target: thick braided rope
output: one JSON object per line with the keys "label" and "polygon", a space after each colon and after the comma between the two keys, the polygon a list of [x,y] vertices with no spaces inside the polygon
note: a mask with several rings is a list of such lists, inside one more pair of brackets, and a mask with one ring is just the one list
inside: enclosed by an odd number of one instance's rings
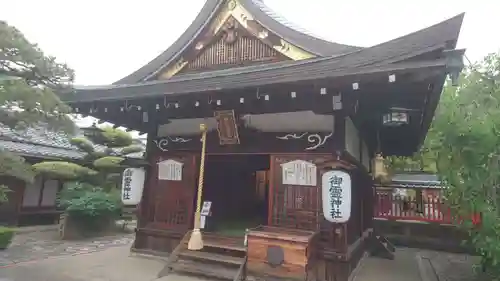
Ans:
{"label": "thick braided rope", "polygon": [[205,160],[206,140],[206,130],[204,130],[202,134],[202,140],[201,138],[202,144],[201,156],[200,163],[200,169],[198,187],[197,201],[196,212],[198,215],[201,211],[201,209],[202,201],[201,203],[202,197],[203,188],[204,180],[204,174]]}

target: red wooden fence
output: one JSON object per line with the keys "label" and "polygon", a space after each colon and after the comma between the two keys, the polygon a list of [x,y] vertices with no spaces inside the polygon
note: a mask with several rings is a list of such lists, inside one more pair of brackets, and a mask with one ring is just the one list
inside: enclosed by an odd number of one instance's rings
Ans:
{"label": "red wooden fence", "polygon": [[[395,220],[430,222],[445,224],[451,224],[461,222],[454,217],[453,218],[450,208],[446,206],[443,197],[438,194],[428,194],[422,197],[422,200],[418,200],[414,197],[395,195],[389,191],[377,191],[375,196],[376,198],[374,214],[375,218]],[[480,214],[474,214],[471,219],[474,225],[480,223]]]}

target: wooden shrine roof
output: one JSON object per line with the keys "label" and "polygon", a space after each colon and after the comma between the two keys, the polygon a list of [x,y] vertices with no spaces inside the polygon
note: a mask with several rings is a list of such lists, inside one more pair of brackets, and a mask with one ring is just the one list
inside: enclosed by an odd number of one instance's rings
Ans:
{"label": "wooden shrine roof", "polygon": [[[293,44],[320,57],[339,55],[359,50],[361,47],[350,46],[327,41],[319,38],[295,26],[281,17],[263,3],[263,0],[238,0],[241,5],[260,23],[268,29]],[[213,19],[217,14],[218,10],[225,0],[206,0],[206,1],[200,12],[191,24],[179,38],[167,49],[147,64],[129,75],[112,84],[133,84],[146,80],[175,59],[189,46]]]}
{"label": "wooden shrine roof", "polygon": [[[67,102],[87,102],[101,100],[116,100],[150,96],[162,96],[168,94],[181,94],[267,85],[274,84],[348,76],[372,75],[432,68],[446,69],[448,62],[447,58],[442,55],[442,51],[455,48],[464,15],[460,14],[454,17],[432,26],[410,34],[375,46],[354,51],[347,54],[294,61],[288,61],[264,64],[175,76],[165,80],[139,83],[135,84],[82,87],[76,87],[72,94],[62,94],[62,99]],[[206,5],[213,2],[208,1]]]}
{"label": "wooden shrine roof", "polygon": [[406,172],[404,173],[398,173],[393,175],[389,183],[376,185],[380,187],[397,188],[403,188],[426,189],[443,189],[443,183],[439,179],[439,177],[435,174],[423,172]]}
{"label": "wooden shrine roof", "polygon": [[301,65],[291,64],[299,69],[284,67],[280,64],[270,66],[266,68],[258,67],[249,67],[239,68],[237,72],[232,69],[174,77],[168,80],[163,81],[122,86],[94,87],[77,88],[74,94],[65,94],[61,96],[62,100],[70,103],[129,99],[159,96],[174,94],[185,94],[257,86],[306,80],[350,76],[372,75],[377,74],[394,73],[421,69],[436,68],[446,69],[447,63],[446,58],[434,61],[412,62],[341,69],[343,68],[334,64],[308,65],[310,64]]}

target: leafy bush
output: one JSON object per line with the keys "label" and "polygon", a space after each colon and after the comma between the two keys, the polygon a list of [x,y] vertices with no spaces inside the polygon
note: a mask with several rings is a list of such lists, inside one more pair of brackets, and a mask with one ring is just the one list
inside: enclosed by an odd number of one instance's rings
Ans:
{"label": "leafy bush", "polygon": [[6,249],[10,244],[11,243],[15,233],[15,230],[12,228],[4,227],[0,227],[0,249]]}
{"label": "leafy bush", "polygon": [[86,183],[80,183],[72,182],[70,183],[66,183],[59,196],[58,205],[70,214],[81,216],[95,217],[100,216],[113,216],[118,215],[121,209],[121,202],[119,194],[105,192],[102,188],[93,186]]}
{"label": "leafy bush", "polygon": [[70,183],[66,183],[58,198],[58,206],[84,226],[90,230],[94,230],[104,225],[108,222],[117,218],[120,214],[122,205],[119,193],[107,193],[102,188],[93,186],[87,183],[80,183],[72,182]]}

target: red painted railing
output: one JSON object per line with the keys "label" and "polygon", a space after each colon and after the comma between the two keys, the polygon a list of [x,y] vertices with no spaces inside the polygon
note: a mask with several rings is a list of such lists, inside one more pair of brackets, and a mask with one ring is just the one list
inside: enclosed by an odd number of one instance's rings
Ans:
{"label": "red painted railing", "polygon": [[[438,193],[428,193],[422,196],[421,200],[419,200],[415,197],[395,195],[390,191],[377,191],[374,214],[375,218],[395,220],[430,222],[445,224],[451,224],[460,222],[460,219],[455,218],[452,214],[450,208],[446,206],[443,197]],[[479,214],[474,214],[471,219],[474,224],[479,224],[481,219]]]}

